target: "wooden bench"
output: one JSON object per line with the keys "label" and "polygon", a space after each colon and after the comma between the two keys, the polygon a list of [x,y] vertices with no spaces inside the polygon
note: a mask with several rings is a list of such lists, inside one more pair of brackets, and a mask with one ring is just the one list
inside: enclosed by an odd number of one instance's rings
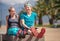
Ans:
{"label": "wooden bench", "polygon": [[[15,41],[14,38],[16,36],[5,36],[6,32],[6,30],[7,30],[5,26],[2,26],[0,29],[0,41],[4,41],[2,40],[6,41],[4,40],[7,39],[7,41]],[[20,40],[16,39],[19,41],[44,41],[44,37],[39,39],[36,38],[36,37],[28,35],[27,34],[25,38],[18,39]]]}
{"label": "wooden bench", "polygon": [[1,26],[0,29],[0,41],[2,41],[2,35],[5,34],[6,34],[6,30],[5,26]]}

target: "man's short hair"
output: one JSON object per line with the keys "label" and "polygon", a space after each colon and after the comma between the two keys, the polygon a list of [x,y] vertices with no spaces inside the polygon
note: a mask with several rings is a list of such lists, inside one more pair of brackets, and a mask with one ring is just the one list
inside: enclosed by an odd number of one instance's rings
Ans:
{"label": "man's short hair", "polygon": [[25,3],[24,5],[24,7],[27,6],[33,7],[32,6],[30,3]]}

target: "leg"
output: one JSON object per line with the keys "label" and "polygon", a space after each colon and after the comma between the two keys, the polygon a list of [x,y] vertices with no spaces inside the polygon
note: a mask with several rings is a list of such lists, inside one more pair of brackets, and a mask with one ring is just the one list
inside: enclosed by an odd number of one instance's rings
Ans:
{"label": "leg", "polygon": [[23,39],[26,41],[31,41],[33,37],[33,35],[31,31],[29,30],[27,30],[27,34],[29,34],[25,36],[27,37]]}
{"label": "leg", "polygon": [[17,37],[21,38],[25,38],[26,32],[26,30],[19,30],[17,34]]}
{"label": "leg", "polygon": [[13,41],[13,36],[7,36],[7,41]]}
{"label": "leg", "polygon": [[45,30],[46,29],[42,28],[40,33],[38,33],[36,29],[33,27],[29,30],[31,30],[35,37],[40,38],[42,38],[45,32]]}
{"label": "leg", "polygon": [[16,37],[14,38],[17,39],[19,37],[22,31],[21,28],[17,33]]}
{"label": "leg", "polygon": [[37,30],[33,27],[30,28],[32,29],[30,29],[34,36],[37,37],[38,35],[38,34]]}
{"label": "leg", "polygon": [[25,40],[27,41],[31,41],[33,37],[33,35],[29,35],[29,37]]}
{"label": "leg", "polygon": [[44,35],[46,31],[45,28],[42,28],[40,33],[38,34],[37,38],[42,38]]}

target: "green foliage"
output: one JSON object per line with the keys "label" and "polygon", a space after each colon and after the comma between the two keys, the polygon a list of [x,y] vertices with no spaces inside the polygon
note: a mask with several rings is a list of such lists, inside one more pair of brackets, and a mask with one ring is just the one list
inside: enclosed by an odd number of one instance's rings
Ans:
{"label": "green foliage", "polygon": [[[52,15],[56,13],[54,13],[57,8],[60,7],[60,0],[39,0],[35,3],[37,4],[33,7],[33,11],[37,12],[39,16],[43,13],[46,12],[52,13],[50,14]],[[57,4],[57,5],[56,6],[56,4]],[[43,16],[43,15],[42,14],[42,16]]]}
{"label": "green foliage", "polygon": [[[60,9],[60,0],[39,0],[35,3],[37,4],[33,7],[33,11],[37,12],[37,13],[39,17],[39,21],[41,21],[41,17],[47,13],[51,15],[52,19],[53,18],[55,17],[55,13],[57,12],[54,11],[58,10],[59,7]],[[51,21],[52,21],[52,20],[51,19]]]}

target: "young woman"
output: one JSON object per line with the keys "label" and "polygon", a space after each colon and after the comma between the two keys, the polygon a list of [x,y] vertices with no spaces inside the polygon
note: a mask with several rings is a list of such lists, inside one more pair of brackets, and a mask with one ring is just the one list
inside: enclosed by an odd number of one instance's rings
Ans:
{"label": "young woman", "polygon": [[32,7],[31,4],[27,3],[24,5],[24,7],[26,12],[23,12],[20,16],[22,26],[22,30],[27,29],[25,28],[29,29],[27,30],[29,33],[33,33],[34,36],[38,38],[42,38],[45,32],[45,30],[46,29],[42,28],[40,33],[38,33],[36,29],[34,27],[35,21],[37,18],[37,14],[36,13],[32,11]]}
{"label": "young woman", "polygon": [[9,36],[14,35],[14,36],[18,36],[18,33],[19,35],[22,31],[19,26],[19,16],[16,14],[15,9],[14,7],[10,7],[8,11],[9,11],[9,15],[5,17],[7,18],[6,19],[7,23],[6,22],[7,29],[7,33]]}

